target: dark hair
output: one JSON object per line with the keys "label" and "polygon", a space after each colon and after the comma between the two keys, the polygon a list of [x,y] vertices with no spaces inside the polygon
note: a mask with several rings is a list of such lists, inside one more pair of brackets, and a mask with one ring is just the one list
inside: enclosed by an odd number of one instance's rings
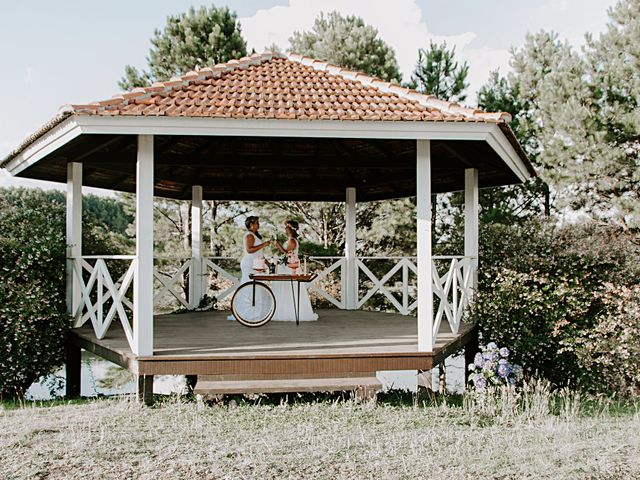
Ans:
{"label": "dark hair", "polygon": [[[247,230],[250,230],[251,225],[255,223],[259,220],[259,216],[250,216],[246,218],[245,222],[245,226]],[[258,233],[256,231],[255,235],[260,239],[262,239],[262,236]]]}
{"label": "dark hair", "polygon": [[293,231],[295,239],[296,237],[297,239],[299,234],[298,232],[299,224],[297,221],[293,220],[287,220],[286,223],[287,226]]}

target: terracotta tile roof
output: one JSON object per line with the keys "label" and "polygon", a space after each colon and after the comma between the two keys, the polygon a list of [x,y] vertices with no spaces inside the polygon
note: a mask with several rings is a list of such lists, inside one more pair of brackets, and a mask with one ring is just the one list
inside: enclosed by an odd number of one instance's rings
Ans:
{"label": "terracotta tile roof", "polygon": [[461,106],[356,72],[298,55],[285,56],[271,53],[263,53],[190,72],[182,76],[144,88],[137,88],[107,100],[84,105],[67,105],[60,112],[64,114],[122,116],[166,116],[322,120],[446,121],[507,122],[512,118],[506,113],[489,113]]}
{"label": "terracotta tile roof", "polygon": [[284,55],[265,52],[190,72],[182,76],[117,95],[110,99],[83,105],[75,104],[63,106],[55,117],[26,139],[0,163],[0,169],[33,142],[71,115],[200,117],[270,119],[327,120],[484,122],[498,123],[507,130],[511,115],[502,112],[491,113],[465,107],[354,71],[295,54]]}

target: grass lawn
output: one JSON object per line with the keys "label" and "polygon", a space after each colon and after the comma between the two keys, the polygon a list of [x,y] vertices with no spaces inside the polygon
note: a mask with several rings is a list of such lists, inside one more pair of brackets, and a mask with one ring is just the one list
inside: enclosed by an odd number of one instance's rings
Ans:
{"label": "grass lawn", "polygon": [[559,408],[555,415],[535,408],[512,415],[502,411],[493,413],[455,397],[416,406],[409,397],[393,396],[362,404],[333,397],[316,397],[312,400],[266,403],[264,398],[251,401],[234,400],[230,404],[210,405],[178,398],[161,401],[151,408],[141,406],[128,399],[103,399],[72,403],[32,404],[17,407],[6,403],[0,405],[0,479],[127,478],[167,479],[172,478],[256,478],[261,480],[275,478],[444,478],[448,479],[471,478],[640,478],[640,413],[633,403],[616,409],[610,404],[584,402]]}

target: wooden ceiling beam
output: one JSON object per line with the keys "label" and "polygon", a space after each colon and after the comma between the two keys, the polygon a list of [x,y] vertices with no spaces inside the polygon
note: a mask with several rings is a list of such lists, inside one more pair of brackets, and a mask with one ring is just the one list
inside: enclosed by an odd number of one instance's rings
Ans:
{"label": "wooden ceiling beam", "polygon": [[[156,166],[232,167],[280,168],[299,169],[331,169],[356,168],[379,169],[398,169],[402,170],[415,169],[415,162],[397,158],[392,164],[385,160],[380,159],[374,160],[365,157],[351,158],[342,158],[333,156],[322,157],[293,156],[284,152],[281,155],[257,156],[231,155],[227,154],[217,155],[211,157],[161,154],[156,155],[155,162]],[[94,154],[91,158],[86,160],[86,164],[99,168],[103,165],[135,165],[135,158],[127,157],[116,157],[110,154]]]}

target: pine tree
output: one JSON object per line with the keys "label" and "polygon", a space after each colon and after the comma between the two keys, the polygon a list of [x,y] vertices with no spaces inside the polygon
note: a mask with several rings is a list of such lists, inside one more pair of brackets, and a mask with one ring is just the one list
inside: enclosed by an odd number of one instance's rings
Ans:
{"label": "pine tree", "polygon": [[365,24],[361,18],[354,16],[344,17],[335,11],[326,15],[322,13],[316,18],[311,31],[307,32],[295,32],[289,40],[291,46],[289,51],[330,62],[342,67],[364,72],[387,81],[400,82],[401,76],[394,50],[378,36],[378,32],[374,27]]}
{"label": "pine tree", "polygon": [[247,54],[246,42],[241,35],[241,30],[236,13],[231,11],[226,7],[202,7],[197,10],[191,7],[188,12],[169,17],[163,30],[156,29],[151,40],[152,46],[147,58],[149,70],[141,72],[131,65],[125,66],[125,75],[119,82],[120,89],[127,90],[135,87],[148,85],[155,81],[165,81],[175,75],[183,74],[195,68],[208,66],[244,56]]}
{"label": "pine tree", "polygon": [[[493,223],[512,224],[540,214],[544,211],[548,216],[550,212],[549,186],[539,177],[523,184],[489,189],[483,189],[480,193],[480,203],[481,207],[480,216],[482,223]],[[511,114],[512,120],[509,125],[522,145],[526,145],[528,140],[520,125],[520,115],[529,108],[520,98],[517,92],[506,77],[501,77],[498,71],[492,71],[487,83],[479,89],[477,99],[478,107],[491,112],[506,112]],[[535,165],[535,151],[530,151],[529,156]]]}
{"label": "pine tree", "polygon": [[418,61],[412,76],[410,86],[421,92],[433,95],[440,99],[461,102],[467,98],[464,90],[470,85],[465,81],[468,75],[469,67],[466,61],[461,65],[455,60],[455,48],[448,49],[446,43],[439,45],[431,42],[428,50],[418,49]]}
{"label": "pine tree", "polygon": [[625,229],[640,229],[640,146],[639,141],[640,125],[637,104],[640,93],[640,56],[638,50],[640,23],[637,2],[623,1],[611,13],[613,21],[598,41],[590,39],[584,53],[576,52],[567,42],[561,42],[555,34],[544,32],[528,36],[524,46],[514,52],[512,63],[515,72],[509,78],[525,106],[518,118],[527,151],[532,153],[540,169],[540,174],[550,185],[557,197],[559,207],[589,214],[595,218],[616,223]]}

